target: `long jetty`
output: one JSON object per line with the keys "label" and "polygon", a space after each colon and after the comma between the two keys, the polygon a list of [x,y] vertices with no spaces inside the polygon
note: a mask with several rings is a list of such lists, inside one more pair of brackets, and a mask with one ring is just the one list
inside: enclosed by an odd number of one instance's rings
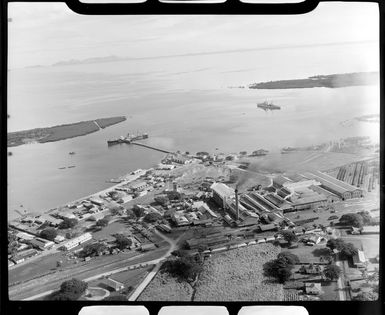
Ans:
{"label": "long jetty", "polygon": [[172,153],[172,152],[165,150],[154,147],[147,145],[135,142],[130,142],[130,144],[132,144],[144,147],[158,151],[164,153]]}

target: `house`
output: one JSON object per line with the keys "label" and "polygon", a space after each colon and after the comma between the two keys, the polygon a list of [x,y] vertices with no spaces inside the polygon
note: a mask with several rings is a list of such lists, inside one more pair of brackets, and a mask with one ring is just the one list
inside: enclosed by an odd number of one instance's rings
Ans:
{"label": "house", "polygon": [[114,289],[112,290],[115,291],[122,291],[120,290],[124,289],[124,284],[111,278],[108,278],[104,280],[103,283],[110,288]]}
{"label": "house", "polygon": [[259,232],[261,232],[277,230],[277,226],[273,223],[271,224],[262,224],[258,225],[257,229],[258,229]]}
{"label": "house", "polygon": [[55,218],[47,214],[43,214],[35,218],[35,222],[39,224],[48,223],[50,226],[57,227],[63,220]]}
{"label": "house", "polygon": [[102,200],[98,198],[90,198],[90,202],[98,206],[102,206],[104,204],[103,200]]}
{"label": "house", "polygon": [[63,219],[76,219],[76,217],[73,213],[67,212],[60,212],[62,213],[58,213],[58,216]]}
{"label": "house", "polygon": [[143,181],[139,182],[138,182],[130,185],[131,189],[136,192],[138,192],[142,191],[147,187],[147,183]]}
{"label": "house", "polygon": [[20,263],[24,261],[29,258],[38,254],[37,250],[33,249],[29,249],[17,253],[17,254],[13,256],[11,260],[16,264]]}
{"label": "house", "polygon": [[24,232],[18,232],[16,235],[17,238],[21,241],[28,242],[26,241],[31,241],[35,236],[32,235]]}
{"label": "house", "polygon": [[146,251],[154,249],[156,249],[156,248],[155,244],[151,243],[147,244],[143,244],[140,246],[140,250],[142,251]]}
{"label": "house", "polygon": [[160,170],[171,170],[175,168],[177,166],[170,164],[162,164],[162,163],[158,165],[157,169]]}
{"label": "house", "polygon": [[10,267],[16,264],[10,260],[8,260],[8,267]]}
{"label": "house", "polygon": [[57,235],[54,239],[55,244],[56,243],[60,243],[64,241],[65,239],[66,238],[61,235]]}
{"label": "house", "polygon": [[305,292],[306,294],[319,295],[323,293],[321,286],[321,283],[316,283],[312,282],[310,283],[305,283]]}
{"label": "house", "polygon": [[357,254],[353,256],[353,262],[354,266],[358,268],[362,268],[366,267],[366,259],[363,251],[359,249],[357,250]]}
{"label": "house", "polygon": [[53,247],[54,243],[54,242],[40,238],[35,238],[28,242],[35,248],[38,248],[42,250],[49,249]]}

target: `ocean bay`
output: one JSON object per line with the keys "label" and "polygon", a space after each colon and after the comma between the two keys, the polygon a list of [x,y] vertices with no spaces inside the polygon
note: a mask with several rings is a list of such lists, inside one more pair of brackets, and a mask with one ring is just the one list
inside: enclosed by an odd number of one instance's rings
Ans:
{"label": "ocean bay", "polygon": [[[14,209],[40,212],[110,186],[106,181],[136,169],[152,167],[159,162],[163,154],[155,151],[127,145],[107,146],[106,140],[137,131],[149,133],[150,138],[144,142],[166,150],[226,152],[252,151],[261,148],[276,150],[284,146],[310,145],[338,138],[359,135],[369,135],[377,142],[379,135],[378,124],[361,122],[349,127],[339,124],[343,120],[369,114],[379,114],[379,94],[377,86],[369,86],[334,89],[321,88],[288,90],[253,90],[229,87],[250,84],[259,80],[280,79],[278,71],[270,72],[270,65],[253,64],[252,56],[257,55],[262,58],[263,54],[247,53],[245,58],[237,58],[230,67],[228,55],[217,56],[218,61],[212,56],[189,57],[182,62],[179,58],[133,61],[123,61],[100,64],[35,68],[12,70],[9,75],[9,131],[48,126],[117,115],[126,115],[126,121],[89,135],[53,143],[25,145],[8,149],[14,154],[8,158],[8,209],[10,218],[15,216]],[[353,63],[332,71],[316,65],[303,68],[303,75],[344,72],[351,68],[357,70]],[[280,111],[266,112],[257,108],[256,103],[270,99],[282,107]],[[298,78],[298,71],[286,69],[281,78],[288,78],[294,72]],[[77,167],[69,169],[58,169],[70,165]],[[77,154],[68,155],[72,150]]]}

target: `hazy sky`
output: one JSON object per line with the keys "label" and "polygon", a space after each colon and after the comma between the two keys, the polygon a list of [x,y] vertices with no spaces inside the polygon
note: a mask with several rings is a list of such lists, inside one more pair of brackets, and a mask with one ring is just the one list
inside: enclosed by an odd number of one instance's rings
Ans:
{"label": "hazy sky", "polygon": [[9,17],[13,18],[9,25],[9,68],[18,68],[37,64],[48,65],[63,60],[108,56],[112,55],[130,57],[155,56],[230,50],[295,46],[319,45],[378,40],[378,6],[374,3],[322,3],[312,13],[293,16],[121,16],[85,16],[74,13],[63,3],[11,3],[9,5]]}

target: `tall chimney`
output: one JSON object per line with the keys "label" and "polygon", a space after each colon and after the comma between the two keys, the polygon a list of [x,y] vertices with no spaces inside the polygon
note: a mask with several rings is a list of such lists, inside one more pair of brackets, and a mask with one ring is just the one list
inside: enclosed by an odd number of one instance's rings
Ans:
{"label": "tall chimney", "polygon": [[235,191],[235,202],[236,206],[235,204],[236,210],[236,218],[238,222],[239,219],[239,207],[238,192],[238,186],[236,186]]}

